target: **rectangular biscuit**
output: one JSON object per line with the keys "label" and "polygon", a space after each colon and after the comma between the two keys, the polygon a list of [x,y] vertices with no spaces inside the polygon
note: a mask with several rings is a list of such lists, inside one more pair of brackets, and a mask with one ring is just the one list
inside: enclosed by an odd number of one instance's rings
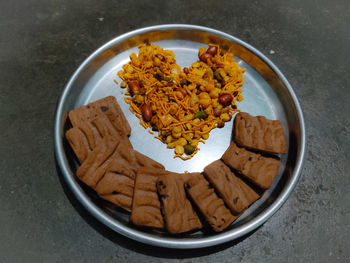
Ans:
{"label": "rectangular biscuit", "polygon": [[69,112],[69,118],[71,122],[74,127],[79,127],[83,122],[90,121],[101,115],[105,115],[110,121],[118,133],[122,136],[129,136],[131,132],[131,128],[124,115],[119,105],[116,100],[114,96],[109,96],[90,103],[84,106],[74,109]]}
{"label": "rectangular biscuit", "polygon": [[[127,137],[123,135],[121,136],[114,127],[108,118],[104,115],[100,115],[90,120],[81,121],[78,126],[73,127],[66,132],[66,137],[73,150],[81,163],[87,158],[87,154],[93,150],[101,141],[104,136],[111,135],[119,141],[120,137],[125,140],[129,141]],[[128,146],[131,146],[130,142]]]}
{"label": "rectangular biscuit", "polygon": [[237,217],[231,214],[230,210],[226,207],[222,199],[218,197],[213,188],[210,188],[209,184],[202,174],[198,173],[194,173],[188,180],[185,186],[185,188],[189,196],[205,218],[210,225],[214,231],[218,232],[222,231],[230,225]]}
{"label": "rectangular biscuit", "polygon": [[175,234],[187,232],[196,229],[202,228],[202,224],[192,206],[190,201],[187,199],[185,190],[184,185],[187,179],[191,177],[191,173],[185,174],[170,173],[159,178],[157,182],[157,188],[160,198],[162,205],[162,210],[164,217],[166,229],[167,229],[169,233]]}
{"label": "rectangular biscuit", "polygon": [[235,120],[235,140],[238,145],[251,149],[268,153],[277,154],[283,154],[287,152],[284,133],[282,123],[278,120],[271,120],[267,119],[263,116],[252,116],[247,113],[241,112],[236,115]]}
{"label": "rectangular biscuit", "polygon": [[239,214],[245,210],[249,206],[259,198],[259,195],[251,188],[233,173],[228,166],[227,166],[220,160],[218,160],[213,162],[204,168],[204,175],[213,186],[233,213]]}
{"label": "rectangular biscuit", "polygon": [[222,157],[223,162],[231,168],[239,172],[244,176],[254,183],[260,187],[264,189],[268,189],[271,185],[279,169],[280,161],[274,158],[269,157],[265,157],[259,154],[249,151],[244,148],[239,147],[233,142],[231,142],[230,146],[225,152]]}
{"label": "rectangular biscuit", "polygon": [[147,167],[138,168],[135,183],[134,192],[132,205],[132,209],[130,219],[135,225],[151,227],[158,228],[164,228],[164,221],[161,212],[160,207],[161,205],[158,197],[156,184],[159,177],[163,176],[168,173],[166,170]]}

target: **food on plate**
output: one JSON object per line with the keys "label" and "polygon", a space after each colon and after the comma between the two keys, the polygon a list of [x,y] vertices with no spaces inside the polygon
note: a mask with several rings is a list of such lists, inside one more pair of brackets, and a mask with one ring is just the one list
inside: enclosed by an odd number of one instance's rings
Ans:
{"label": "food on plate", "polygon": [[133,192],[133,186],[137,168],[151,166],[149,167],[164,168],[163,166],[142,154],[134,150],[127,136],[132,131],[128,131],[127,127],[130,127],[121,111],[116,99],[110,96],[73,110],[69,114],[71,123],[77,125],[66,132],[66,137],[81,164],[76,173],[80,180],[92,188],[98,193],[100,197],[128,211],[131,211]]}
{"label": "food on plate", "polygon": [[281,162],[277,159],[272,157],[266,157],[237,146],[235,142],[231,142],[230,146],[225,152],[222,157],[223,162],[227,165],[232,169],[239,172],[244,176],[255,184],[263,189],[266,189],[270,187],[278,171]]}
{"label": "food on plate", "polygon": [[169,172],[163,169],[147,168],[139,168],[137,171],[133,198],[132,209],[130,219],[134,224],[140,226],[144,226],[156,228],[164,228],[164,221],[161,212],[160,207],[161,205],[158,197],[156,184],[158,179],[159,178]]}
{"label": "food on plate", "polygon": [[[246,147],[239,146],[233,141],[220,160],[215,161],[204,168],[204,173],[190,173],[178,174],[165,170],[163,165],[133,149],[128,137],[130,133],[129,126],[116,100],[109,97],[102,99],[73,110],[68,114],[73,127],[66,132],[66,137],[81,165],[76,172],[77,177],[84,183],[96,191],[100,197],[131,213],[130,220],[135,225],[167,230],[170,234],[179,234],[202,228],[203,224],[200,218],[204,218],[212,229],[217,232],[224,230],[260,196],[245,181],[250,181],[260,188],[265,189],[270,187],[278,171],[280,162],[277,158],[264,156],[248,149],[252,148],[264,152],[286,152],[284,141],[283,129],[278,121],[272,121],[260,116],[254,117],[246,113],[240,113],[236,115],[235,126],[235,140]],[[185,141],[175,146],[175,151],[179,154],[193,155],[198,149],[185,139],[186,134],[184,130],[176,130],[174,125],[174,134],[179,134],[178,140]],[[211,46],[208,50],[200,56],[201,61],[211,64],[220,47]],[[200,107],[193,117],[199,127],[203,121],[210,119],[210,114]],[[144,121],[154,118],[152,106],[146,107],[144,103],[140,108],[140,113]],[[221,106],[232,107],[231,97],[222,94],[218,99]],[[136,83],[131,84],[130,92],[134,94],[140,94],[144,86]],[[189,68],[187,73],[187,79],[194,83],[190,75],[193,69]],[[243,178],[238,178],[229,168],[240,173]],[[190,122],[184,122],[180,125],[186,125]],[[272,139],[278,142],[271,143]],[[163,132],[168,127],[163,127]]]}
{"label": "food on plate", "polygon": [[202,224],[197,215],[191,204],[191,202],[187,199],[184,187],[185,182],[193,175],[191,173],[183,174],[169,173],[159,178],[157,182],[157,188],[158,192],[161,202],[162,206],[161,207],[164,218],[166,228],[169,233],[175,234],[187,232],[196,229],[202,228]]}
{"label": "food on plate", "polygon": [[233,215],[230,211],[225,205],[222,199],[218,197],[213,188],[209,187],[209,182],[205,179],[203,175],[199,173],[195,173],[188,180],[185,186],[187,193],[206,220],[214,231],[218,232],[222,231],[230,225],[237,217]]}
{"label": "food on plate", "polygon": [[248,113],[240,112],[235,118],[235,140],[238,145],[251,149],[264,152],[275,154],[282,154],[287,153],[285,139],[282,125],[279,120],[269,120],[262,116],[253,116]]}
{"label": "food on plate", "polygon": [[[127,138],[128,135],[130,135],[131,129],[126,119],[114,97],[109,96],[73,110],[69,112],[69,118],[73,126],[73,127],[66,132],[66,137],[68,141],[80,162],[80,163],[84,162],[90,152],[101,142],[102,138],[108,135],[112,136],[117,140],[123,137]],[[125,142],[127,143],[130,141],[126,139]],[[131,147],[130,142],[129,145]]]}
{"label": "food on plate", "polygon": [[174,52],[162,48],[153,44],[149,45],[140,45],[138,56],[134,52],[130,56],[130,62],[124,65],[122,70],[118,72],[119,77],[124,81],[120,84],[122,88],[128,87],[125,100],[130,106],[130,110],[140,119],[140,123],[146,128],[150,128],[154,131],[158,131],[157,138],[166,144],[168,148],[174,149],[176,157],[186,160],[194,156],[199,150],[198,143],[207,140],[212,129],[224,127],[225,123],[231,120],[234,113],[238,111],[236,102],[243,100],[241,85],[244,83],[243,77],[244,69],[240,68],[233,58],[233,54],[226,52],[217,45],[209,45],[208,49],[200,48],[198,53],[199,61],[195,62],[188,68],[181,69],[176,63]]}
{"label": "food on plate", "polygon": [[211,183],[225,203],[230,209],[234,214],[239,214],[245,210],[249,206],[259,198],[258,194],[244,182],[233,173],[228,166],[227,166],[220,160],[216,160],[204,168],[204,174],[207,179]]}

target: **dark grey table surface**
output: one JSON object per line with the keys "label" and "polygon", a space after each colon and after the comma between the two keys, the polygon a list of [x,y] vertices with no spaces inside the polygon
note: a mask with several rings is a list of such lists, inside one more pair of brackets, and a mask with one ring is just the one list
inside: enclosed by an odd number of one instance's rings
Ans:
{"label": "dark grey table surface", "polygon": [[[8,1],[0,0],[0,123],[1,127],[0,150],[0,262],[239,262],[350,262],[350,106],[350,0],[228,1],[159,1],[27,0]],[[208,26],[231,34],[249,43],[267,55],[284,73],[294,88],[304,112],[307,128],[307,155],[301,178],[294,192],[280,210],[259,229],[239,240],[211,248],[186,251],[162,249],[137,243],[119,235],[100,224],[83,209],[59,177],[53,153],[53,118],[57,101],[69,77],[86,57],[105,42],[123,33],[142,27],[167,23],[182,23]]]}

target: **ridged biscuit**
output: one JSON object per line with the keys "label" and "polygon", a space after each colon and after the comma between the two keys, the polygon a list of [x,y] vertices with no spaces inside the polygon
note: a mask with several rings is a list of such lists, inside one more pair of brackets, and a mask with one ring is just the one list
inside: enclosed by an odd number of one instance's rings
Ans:
{"label": "ridged biscuit", "polygon": [[259,198],[259,195],[251,188],[231,171],[229,167],[224,164],[221,160],[217,160],[210,164],[204,168],[204,175],[213,186],[233,213],[238,214],[242,213],[244,210]]}
{"label": "ridged biscuit", "polygon": [[161,212],[161,205],[158,197],[156,184],[159,177],[163,176],[168,172],[163,169],[151,168],[148,167],[138,168],[135,183],[134,192],[132,205],[132,209],[130,219],[133,224],[140,226],[144,226],[158,228],[164,228],[164,221]]}
{"label": "ridged biscuit", "polygon": [[236,115],[235,120],[235,142],[240,146],[259,151],[275,154],[283,154],[287,152],[284,134],[283,127],[279,120],[271,120],[267,119],[263,116],[258,116],[254,117],[249,114],[244,112],[241,112]]}
{"label": "ridged biscuit", "polygon": [[184,187],[185,183],[192,175],[191,173],[182,174],[170,173],[165,175],[158,179],[157,184],[157,188],[160,198],[162,205],[162,210],[165,221],[165,226],[169,233],[176,234],[190,231],[194,229],[198,229],[202,227],[202,224],[198,216],[192,206],[190,201],[187,199],[186,194]]}
{"label": "ridged biscuit", "polygon": [[238,147],[235,142],[231,142],[230,146],[225,152],[222,157],[223,162],[231,168],[239,172],[255,184],[264,189],[266,189],[270,187],[279,169],[280,161],[277,159],[269,157],[265,157],[259,154],[249,151],[244,148]]}
{"label": "ridged biscuit", "polygon": [[230,211],[225,205],[222,199],[218,197],[213,188],[210,187],[208,182],[201,173],[194,173],[191,177],[187,182],[185,188],[189,196],[197,207],[206,220],[214,231],[218,232],[222,231],[230,225],[237,217],[233,215]]}

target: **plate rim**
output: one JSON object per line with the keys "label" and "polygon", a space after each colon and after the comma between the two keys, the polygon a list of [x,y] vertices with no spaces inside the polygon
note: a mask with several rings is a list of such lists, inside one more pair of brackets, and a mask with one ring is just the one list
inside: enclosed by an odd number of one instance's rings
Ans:
{"label": "plate rim", "polygon": [[[65,86],[57,104],[54,121],[54,150],[57,163],[70,189],[86,210],[98,220],[113,230],[127,237],[140,242],[160,247],[184,249],[189,249],[207,247],[216,245],[236,239],[254,230],[263,224],[271,217],[272,217],[288,198],[295,187],[300,177],[305,157],[306,145],[305,124],[302,110],[296,95],[292,87],[286,78],[274,63],[258,50],[249,44],[231,35],[221,31],[207,27],[195,25],[183,24],[165,24],[146,27],[134,30],[123,34],[112,39],[97,49],[86,58],[75,71]],[[271,68],[285,85],[294,104],[300,127],[300,146],[297,150],[297,157],[295,163],[294,170],[290,180],[286,185],[274,202],[269,205],[262,213],[245,224],[227,232],[219,233],[209,237],[204,237],[197,240],[172,237],[156,237],[149,233],[142,232],[136,229],[131,229],[122,225],[115,219],[106,213],[91,201],[89,197],[80,186],[73,173],[68,169],[67,165],[68,161],[65,155],[62,140],[61,126],[63,119],[63,105],[70,89],[80,73],[95,57],[111,46],[117,43],[142,33],[163,30],[197,30],[211,33],[235,42],[252,52]]]}

